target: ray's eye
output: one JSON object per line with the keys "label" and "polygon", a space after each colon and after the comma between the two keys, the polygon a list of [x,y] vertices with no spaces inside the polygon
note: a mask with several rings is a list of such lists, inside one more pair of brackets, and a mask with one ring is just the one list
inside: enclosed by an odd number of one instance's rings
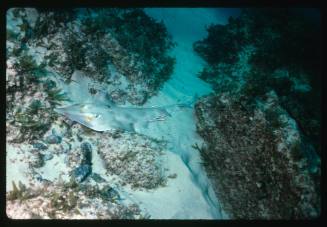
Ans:
{"label": "ray's eye", "polygon": [[98,118],[102,115],[99,114],[95,114],[95,118]]}

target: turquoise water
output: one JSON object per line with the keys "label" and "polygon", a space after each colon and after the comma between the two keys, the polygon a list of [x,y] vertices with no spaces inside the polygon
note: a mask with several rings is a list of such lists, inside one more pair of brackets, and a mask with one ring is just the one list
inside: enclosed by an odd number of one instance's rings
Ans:
{"label": "turquoise water", "polygon": [[[254,45],[248,40],[240,40],[246,44],[240,48],[231,41],[232,37],[236,40],[233,28],[225,29],[224,25],[233,23],[229,16],[240,16],[240,9],[188,8],[145,8],[144,12],[156,21],[163,23],[175,46],[166,53],[176,61],[169,78],[162,83],[160,89],[154,92],[148,87],[149,81],[139,81],[140,70],[135,72],[131,68],[140,63],[135,61],[134,55],[125,50],[136,48],[126,33],[119,44],[109,35],[102,39],[96,47],[103,56],[93,54],[92,49],[84,51],[77,38],[86,15],[97,16],[84,9],[79,11],[73,32],[75,41],[69,44],[74,51],[67,53],[63,50],[71,40],[67,39],[60,40],[62,34],[56,34],[59,47],[57,61],[38,71],[35,80],[27,90],[16,91],[11,86],[18,82],[13,79],[18,72],[13,66],[16,58],[22,53],[29,55],[32,59],[19,62],[28,68],[33,68],[33,58],[38,65],[46,59],[50,48],[39,46],[35,40],[24,47],[22,51],[12,55],[7,61],[7,86],[14,90],[11,99],[17,106],[11,107],[16,118],[22,116],[21,124],[38,125],[28,115],[45,119],[51,114],[60,116],[59,120],[54,120],[43,134],[26,139],[18,143],[7,142],[7,192],[14,190],[13,181],[19,181],[32,188],[40,182],[67,182],[75,177],[81,185],[89,186],[101,182],[110,185],[110,193],[118,194],[119,203],[126,207],[132,203],[137,204],[144,213],[155,219],[227,219],[232,218],[223,207],[221,198],[208,175],[199,147],[217,141],[209,141],[197,133],[198,119],[195,112],[195,104],[202,98],[209,95],[218,99],[227,105],[230,97],[243,101],[244,96],[235,96],[238,92],[244,94],[249,105],[258,107],[271,128],[272,134],[281,129],[283,141],[275,146],[301,153],[307,160],[310,174],[320,175],[320,158],[309,137],[315,135],[311,130],[309,136],[300,131],[307,122],[301,111],[307,113],[305,104],[299,107],[295,96],[299,95],[305,102],[307,93],[312,94],[312,87],[305,77],[307,71],[298,70],[296,63],[294,72],[287,68],[288,61],[292,63],[292,54],[286,56],[258,42]],[[153,177],[152,172],[160,175],[163,186],[152,188],[134,188],[125,184],[136,179],[143,182],[136,182],[138,186]],[[23,21],[10,15],[8,19],[7,30],[18,32],[26,39],[29,27],[18,25]],[[126,159],[114,153],[134,150],[145,155],[132,154],[133,159],[117,172],[108,175],[108,165],[115,171],[115,167]],[[151,155],[155,156],[155,148],[149,155],[145,147],[149,146],[150,139],[159,144],[165,143],[161,158],[152,163]],[[96,78],[98,72],[89,69],[99,62],[103,63],[104,58],[110,59],[108,74],[103,79]],[[83,69],[74,66],[68,77],[64,67],[66,58]],[[280,62],[266,53],[261,53],[260,49],[273,51],[272,56],[280,54],[287,63]],[[263,29],[263,37],[271,33],[268,43],[281,38],[272,31]],[[195,48],[195,44],[209,36],[211,39],[206,40],[209,49]],[[10,139],[20,132],[17,128],[9,128],[7,135]],[[36,21],[37,14],[30,13],[26,19],[31,24]],[[213,30],[206,29],[214,24],[220,37],[211,37]],[[216,125],[215,120],[206,115],[206,125]],[[25,107],[31,103],[25,114],[17,110],[18,105]],[[219,50],[220,59],[212,59],[209,55]],[[7,40],[7,49],[13,49],[17,43]],[[262,61],[266,58],[279,66],[272,70],[269,62]],[[250,57],[260,52],[263,56],[249,62]],[[272,114],[263,113],[273,105],[277,106]],[[321,122],[315,122],[316,113],[313,121],[308,121],[313,128]],[[230,132],[215,128],[217,135]],[[84,217],[96,218],[85,209]],[[220,88],[231,90],[227,98]],[[214,70],[213,74],[205,75],[203,69]],[[42,106],[42,102],[31,102],[35,99],[40,99],[49,106]],[[14,165],[12,160],[20,158],[20,162]],[[92,39],[84,45],[95,45]],[[55,104],[49,104],[52,98],[57,99]],[[86,159],[77,164],[79,156]],[[23,134],[30,135],[28,126]],[[232,58],[240,59],[232,63],[228,62]],[[45,43],[52,39],[46,34]],[[52,90],[53,83],[60,91]],[[156,168],[149,167],[145,162],[153,164]],[[244,90],[237,90],[238,86],[245,86]],[[37,87],[41,92],[30,92]],[[25,33],[19,30],[20,26],[27,31]],[[95,201],[96,207],[104,205]],[[123,183],[114,177],[122,177]],[[242,30],[241,35],[250,35]],[[103,49],[110,50],[108,56]],[[262,183],[252,182],[259,187]],[[143,96],[145,91],[152,94]],[[233,164],[226,166],[227,171]],[[15,124],[15,120],[6,124]],[[118,27],[116,33],[122,32]],[[310,16],[313,21],[317,17]],[[293,114],[294,107],[298,108]],[[63,19],[59,15],[57,20]],[[257,64],[257,71],[253,70]],[[25,96],[20,98],[22,92]]]}

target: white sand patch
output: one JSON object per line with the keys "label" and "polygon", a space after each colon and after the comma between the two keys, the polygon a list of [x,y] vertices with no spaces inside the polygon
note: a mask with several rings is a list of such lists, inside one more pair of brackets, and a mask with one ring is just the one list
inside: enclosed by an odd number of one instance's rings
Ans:
{"label": "white sand patch", "polygon": [[20,148],[15,147],[7,143],[6,148],[6,191],[10,191],[13,189],[12,186],[12,181],[13,183],[14,181],[17,186],[19,181],[26,185],[30,185],[31,176],[31,172],[28,165],[25,153],[28,147],[20,144]]}
{"label": "white sand patch", "polygon": [[[196,186],[191,180],[192,176],[187,168],[181,160],[179,156],[173,153],[169,152],[167,154],[167,162],[169,170],[169,174],[177,173],[177,178],[169,179],[166,186],[154,190],[140,191],[136,191],[128,189],[130,195],[139,205],[147,210],[153,219],[205,219],[212,219],[211,208],[209,205],[205,205],[206,203],[202,195],[201,189]],[[191,200],[193,204],[189,204]]]}
{"label": "white sand patch", "polygon": [[69,173],[69,169],[65,163],[65,161],[64,160],[66,155],[65,154],[61,154],[59,155],[54,155],[54,157],[50,160],[46,161],[46,163],[43,167],[36,169],[38,173],[42,176],[42,178],[53,182],[56,181],[57,181],[61,178],[60,177],[66,182],[70,181],[69,180],[68,173]]}
{"label": "white sand patch", "polygon": [[[144,192],[140,192],[137,196],[141,196],[142,201],[154,218],[173,218],[190,219],[194,218],[205,219],[213,219],[227,218],[223,211],[220,209],[220,205],[207,178],[206,174],[200,162],[200,156],[198,151],[192,148],[193,143],[197,143],[201,144],[201,138],[196,134],[195,121],[192,109],[187,109],[174,113],[171,118],[165,121],[154,124],[150,124],[149,128],[141,131],[144,134],[160,139],[164,138],[169,142],[170,150],[179,155],[181,159],[169,159],[168,163],[172,164],[170,167],[178,173],[179,179],[167,187],[161,189],[150,195]],[[203,61],[194,52],[192,48],[193,42],[202,38],[206,35],[205,26],[214,23],[221,22],[217,10],[203,9],[146,9],[146,12],[158,20],[163,20],[168,29],[177,43],[177,47],[173,51],[172,55],[176,56],[176,63],[175,70],[170,80],[166,82],[163,88],[158,95],[152,98],[147,102],[146,106],[161,105],[166,105],[175,103],[179,100],[181,102],[188,100],[195,95],[204,95],[212,92],[210,85],[197,78],[197,74],[201,69],[203,65]],[[180,189],[183,193],[178,193]]]}

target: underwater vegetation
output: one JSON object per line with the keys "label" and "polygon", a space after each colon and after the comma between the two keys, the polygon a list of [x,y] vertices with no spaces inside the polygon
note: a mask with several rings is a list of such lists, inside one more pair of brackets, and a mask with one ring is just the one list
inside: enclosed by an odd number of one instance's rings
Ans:
{"label": "underwater vegetation", "polygon": [[54,106],[58,105],[62,102],[65,101],[69,101],[69,98],[63,93],[62,93],[61,89],[60,89],[52,88],[54,89],[50,89],[46,92],[48,92],[48,96],[47,99],[50,103],[50,104]]}
{"label": "underwater vegetation", "polygon": [[281,104],[297,122],[303,133],[310,138],[319,154],[321,151],[320,142],[321,108],[320,102],[321,98],[321,74],[320,70],[321,48],[321,36],[320,25],[312,23],[308,19],[293,12],[289,9],[243,9],[240,16],[236,18],[231,17],[226,25],[212,25],[207,28],[208,36],[204,39],[194,43],[194,50],[209,63],[198,76],[202,79],[212,83],[217,93],[226,91],[239,96],[243,96],[250,102],[255,102],[255,99],[272,90],[278,94]]}
{"label": "underwater vegetation", "polygon": [[18,183],[18,188],[15,182],[12,182],[13,188],[14,189],[7,194],[7,199],[10,200],[17,200],[17,199],[22,201],[25,200],[29,199],[29,198],[33,197],[33,194],[32,194],[27,190],[25,185],[20,181]]}
{"label": "underwater vegetation", "polygon": [[[73,83],[85,82],[86,91],[95,96],[99,91],[105,93],[102,97],[110,99],[118,104],[128,102],[138,105],[144,104],[148,98],[155,94],[172,73],[176,61],[168,53],[175,46],[163,23],[155,21],[140,9],[81,9],[65,10],[18,8],[7,11],[7,33],[6,110],[6,126],[8,173],[7,179],[22,174],[24,184],[8,181],[7,194],[7,215],[12,218],[63,219],[87,218],[96,219],[131,219],[150,218],[145,208],[141,210],[130,198],[124,198],[125,190],[140,191],[153,190],[167,186],[167,182],[177,178],[177,173],[168,174],[169,168],[164,165],[163,156],[166,150],[165,143],[136,133],[125,133],[119,130],[100,133],[79,124],[64,116],[59,115],[53,110],[75,101],[70,89]],[[83,74],[83,77],[76,77],[72,74]]]}
{"label": "underwater vegetation", "polygon": [[[103,158],[107,171],[120,176],[123,184],[129,184],[134,188],[152,189],[165,186],[167,182],[167,177],[162,166],[161,156],[165,147],[164,141],[159,141],[153,140],[141,135],[136,134],[132,135],[125,134],[121,134],[120,140],[106,136],[109,134],[105,133],[100,137],[103,139],[107,138],[107,143],[99,143],[99,155]],[[121,141],[128,137],[128,143],[122,144]],[[130,168],[126,168],[127,165]]]}
{"label": "underwater vegetation", "polygon": [[198,119],[197,130],[206,142],[206,146],[195,146],[201,153],[203,161],[209,176],[212,180],[217,194],[222,203],[224,210],[230,214],[232,218],[251,219],[303,219],[317,217],[320,213],[320,196],[317,192],[318,188],[315,184],[314,179],[309,171],[307,160],[300,148],[301,137],[298,131],[292,127],[292,118],[283,122],[282,126],[278,125],[279,129],[274,131],[270,128],[272,123],[267,121],[275,106],[271,106],[266,113],[257,108],[254,112],[248,112],[238,101],[226,96],[222,98],[215,96],[200,99],[196,107],[196,115]]}
{"label": "underwater vegetation", "polygon": [[[194,107],[197,133],[203,138],[203,142],[188,147],[183,154],[171,147],[172,138],[189,129],[178,122],[174,125],[156,129],[163,130],[158,135],[155,129],[153,134],[161,139],[152,139],[133,130],[133,123],[141,117],[145,123],[164,120],[170,113],[163,114],[164,107],[121,107],[120,104],[143,105],[150,97],[154,96],[170,77],[174,69],[175,59],[169,52],[175,45],[163,22],[156,21],[141,9],[76,9],[68,10],[17,8],[8,11],[7,18],[6,124],[8,176],[7,195],[7,215],[12,218],[103,219],[132,219],[149,218],[147,208],[155,215],[192,218],[205,216],[211,218],[219,217],[220,204],[231,219],[305,219],[318,217],[321,213],[320,202],[320,117],[320,45],[319,26],[314,25],[288,10],[244,9],[239,18],[230,18],[226,25],[213,24],[208,27],[208,37],[194,43],[194,49],[207,63],[197,76],[212,85],[214,93],[199,99]],[[165,203],[158,205],[159,210],[151,210],[157,201],[145,201],[156,197],[158,192],[162,193],[164,199],[169,197],[180,205],[176,213],[161,211],[167,208]],[[201,172],[191,166],[191,156],[196,156],[198,150],[203,165],[212,183],[207,185]],[[160,92],[162,100],[176,91],[176,98],[182,98],[184,86],[171,86],[170,91]],[[109,112],[118,120],[112,131],[98,117],[105,116],[112,123]],[[209,190],[212,185],[220,203],[211,203],[212,195]],[[198,207],[192,206],[187,212],[186,205],[193,204],[194,195],[199,195]],[[192,52],[181,49],[174,52],[178,58]],[[183,85],[183,78],[177,77],[171,85]],[[197,136],[192,129],[184,135],[186,139]],[[73,104],[85,98],[91,105]],[[24,183],[11,180],[16,173]],[[147,115],[151,110],[159,110],[160,115]],[[186,76],[193,85],[199,79]],[[185,146],[182,137],[178,137],[181,149]],[[62,116],[53,110],[64,110]],[[138,206],[133,200],[143,201]],[[188,88],[193,92],[202,89]],[[98,122],[92,125],[81,122]],[[192,193],[185,196],[185,189]],[[194,117],[186,118],[186,124]],[[96,130],[103,126],[104,132]],[[170,116],[173,123],[176,118]]]}
{"label": "underwater vegetation", "polygon": [[[22,21],[15,29],[7,29],[7,50],[8,68],[13,71],[13,75],[7,75],[7,118],[10,125],[7,130],[13,130],[18,127],[21,132],[19,138],[15,137],[14,141],[20,142],[27,139],[39,139],[50,127],[52,122],[57,118],[57,114],[52,110],[58,105],[70,100],[51,78],[49,70],[59,73],[67,83],[71,83],[71,75],[76,70],[84,70],[90,78],[109,84],[106,80],[114,81],[125,76],[129,82],[124,88],[120,87],[113,90],[108,90],[108,96],[113,100],[118,100],[122,102],[128,101],[135,104],[142,104],[157,91],[160,87],[169,77],[173,70],[174,58],[168,56],[168,52],[174,45],[163,23],[156,21],[147,15],[140,9],[74,9],[70,10],[30,9],[15,8],[11,10],[14,17]],[[33,57],[33,51],[40,55],[41,62]],[[90,93],[95,94],[98,90],[90,89]],[[115,70],[109,69],[108,65],[112,64]],[[120,98],[118,94],[123,94]]]}
{"label": "underwater vegetation", "polygon": [[140,209],[137,204],[132,204],[125,206],[118,204],[119,194],[114,189],[109,186],[101,186],[81,185],[68,183],[48,184],[47,186],[34,188],[30,188],[19,182],[19,187],[16,186],[15,182],[12,183],[14,187],[12,192],[7,193],[7,210],[11,211],[10,214],[17,212],[19,210],[24,210],[22,218],[43,219],[55,218],[66,219],[73,219],[80,218],[84,213],[83,208],[88,207],[94,210],[98,219],[137,219],[150,218],[146,214],[142,215]]}
{"label": "underwater vegetation", "polygon": [[[127,78],[130,83],[128,88],[118,90],[115,92],[124,92],[128,95],[124,98],[134,104],[142,104],[150,97],[154,95],[166,80],[168,80],[173,71],[175,59],[167,54],[175,45],[162,22],[158,22],[144,13],[143,9],[92,9],[82,9],[64,10],[54,11],[47,9],[38,10],[38,16],[34,26],[30,29],[32,34],[26,42],[36,47],[42,47],[48,49],[45,58],[50,66],[58,72],[69,82],[72,74],[76,70],[86,71],[86,75],[100,82],[106,83],[109,78],[118,76],[117,71],[122,76]],[[112,65],[116,70],[111,69],[108,65]],[[11,38],[14,35],[9,32]],[[113,94],[111,98],[116,99]],[[110,91],[109,95],[115,91]]]}
{"label": "underwater vegetation", "polygon": [[50,80],[46,80],[47,75],[46,64],[43,62],[39,64],[29,55],[23,50],[11,67],[15,71],[15,75],[9,76],[9,80],[7,84],[7,91],[6,95],[7,99],[6,111],[7,121],[10,125],[6,130],[14,130],[18,129],[20,131],[19,136],[12,139],[18,143],[29,139],[33,140],[39,138],[50,128],[52,121],[56,119],[57,115],[53,110],[54,106],[58,105],[63,101],[69,100],[60,90],[53,87],[49,88],[47,85]]}
{"label": "underwater vegetation", "polygon": [[[108,132],[100,134],[94,131],[85,131],[90,129],[78,124],[69,125],[63,121],[59,121],[59,128],[51,130],[34,142],[32,149],[26,149],[25,156],[29,170],[35,180],[32,187],[13,184],[12,190],[7,192],[7,213],[14,218],[32,218],[45,219],[49,218],[70,219],[90,217],[100,219],[136,219],[149,218],[148,214],[140,209],[136,204],[123,205],[121,195],[115,188],[117,180],[123,185],[130,185],[134,188],[143,189],[152,189],[164,186],[167,181],[165,173],[161,171],[160,157],[163,147],[162,142],[150,139],[141,135],[117,132],[112,133]],[[65,180],[59,176],[59,180],[47,180],[42,173],[41,168],[48,165],[53,160],[58,160],[58,157],[64,157],[59,170],[66,171]],[[105,172],[118,179],[108,181],[107,174],[96,172],[97,166],[103,163],[93,163],[92,156],[99,156],[103,162]],[[96,212],[90,214],[89,208]],[[36,103],[32,105],[38,106],[40,104]],[[26,144],[27,140],[22,142]]]}
{"label": "underwater vegetation", "polygon": [[[137,9],[136,10],[126,11],[114,24],[113,30],[118,42],[125,44],[124,46],[128,52],[136,53],[143,64],[145,74],[143,79],[147,79],[150,74],[152,77],[149,82],[154,88],[156,90],[169,78],[173,71],[173,67],[175,63],[173,58],[167,55],[167,51],[175,46],[163,22],[157,22],[152,18],[145,14],[143,10]],[[148,45],[153,43],[155,45]]]}
{"label": "underwater vegetation", "polygon": [[319,24],[314,24],[304,17],[291,12],[291,9],[284,9],[243,9],[240,16],[236,18],[230,17],[228,23],[225,25],[218,24],[207,27],[208,35],[205,39],[194,43],[194,49],[210,64],[215,64],[223,62],[228,63],[235,63],[238,59],[237,53],[246,45],[254,45],[258,48],[252,59],[257,65],[273,70],[277,67],[289,67],[293,65],[298,66],[303,64],[304,68],[314,70],[315,66],[319,66],[321,51],[319,51],[319,46],[321,42],[321,38],[319,35],[320,29]]}
{"label": "underwater vegetation", "polygon": [[193,48],[207,63],[198,76],[212,85],[216,93],[200,100],[195,107],[198,120],[197,127],[198,132],[206,142],[203,146],[193,146],[200,151],[205,166],[215,185],[217,196],[222,200],[224,208],[235,218],[266,219],[300,219],[320,216],[320,162],[321,144],[320,140],[321,114],[320,62],[321,54],[321,42],[320,27],[288,9],[243,9],[239,17],[230,19],[226,25],[214,24],[207,28],[208,36],[202,40],[195,42]]}

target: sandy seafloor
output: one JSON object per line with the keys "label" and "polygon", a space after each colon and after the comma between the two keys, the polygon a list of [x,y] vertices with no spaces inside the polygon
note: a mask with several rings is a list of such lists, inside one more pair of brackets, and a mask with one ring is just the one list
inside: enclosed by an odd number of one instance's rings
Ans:
{"label": "sandy seafloor", "polygon": [[[153,123],[146,129],[135,129],[141,133],[159,139],[164,139],[168,141],[168,151],[165,156],[165,164],[171,173],[177,173],[177,178],[168,180],[167,186],[147,191],[132,189],[128,187],[116,188],[126,201],[136,202],[140,207],[148,212],[152,219],[224,219],[228,218],[221,208],[219,200],[215,195],[202,165],[199,152],[191,146],[196,143],[201,144],[203,140],[196,134],[195,119],[192,109],[185,109],[174,113],[166,120]],[[145,106],[162,106],[190,100],[196,95],[201,96],[212,92],[211,86],[196,77],[205,62],[193,52],[192,43],[206,36],[205,27],[213,23],[226,23],[228,19],[228,14],[225,9],[161,9],[147,8],[146,13],[158,20],[162,19],[177,45],[171,53],[176,57],[176,63],[174,73],[157,95],[148,100]],[[20,180],[27,185],[29,180],[24,174],[26,166],[18,163],[14,164],[9,160],[24,158],[17,156],[20,152],[13,147],[7,145],[7,191],[11,190],[11,182]],[[56,157],[40,169],[44,178],[51,180],[59,177],[60,171],[64,172],[64,165],[60,168],[61,157]],[[104,174],[104,168],[99,157],[95,154],[92,161],[95,172]],[[86,98],[84,91],[76,89],[75,92],[81,92],[80,97]],[[75,93],[75,97],[80,96]]]}

